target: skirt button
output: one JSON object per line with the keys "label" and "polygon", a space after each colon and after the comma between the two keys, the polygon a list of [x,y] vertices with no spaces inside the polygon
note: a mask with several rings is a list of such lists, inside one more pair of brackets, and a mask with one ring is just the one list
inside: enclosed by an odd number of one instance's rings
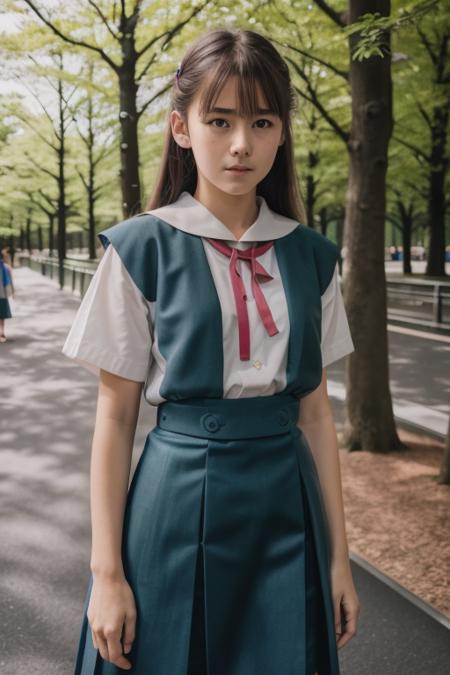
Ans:
{"label": "skirt button", "polygon": [[206,430],[211,432],[215,432],[219,429],[220,425],[219,421],[216,416],[210,413],[206,413],[208,414],[202,416],[201,421],[203,426]]}

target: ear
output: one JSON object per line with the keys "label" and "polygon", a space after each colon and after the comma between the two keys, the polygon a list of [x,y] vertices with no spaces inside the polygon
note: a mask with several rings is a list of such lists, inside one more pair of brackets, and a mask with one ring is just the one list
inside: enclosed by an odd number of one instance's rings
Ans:
{"label": "ear", "polygon": [[181,147],[187,149],[191,147],[191,143],[186,122],[182,116],[178,111],[174,110],[170,114],[170,123],[173,137],[177,144]]}

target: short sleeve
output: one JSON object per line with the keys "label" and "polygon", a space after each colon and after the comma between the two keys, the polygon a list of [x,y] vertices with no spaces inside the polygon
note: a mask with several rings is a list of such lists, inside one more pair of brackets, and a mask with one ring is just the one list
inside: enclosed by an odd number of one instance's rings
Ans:
{"label": "short sleeve", "polygon": [[347,355],[355,350],[351,335],[345,308],[342,294],[339,283],[339,271],[338,262],[336,264],[332,278],[327,288],[321,297],[322,303],[322,334],[321,338],[322,366],[325,367]]}
{"label": "short sleeve", "polygon": [[128,379],[145,383],[150,363],[152,342],[151,319],[149,303],[134,282],[114,247],[108,244],[80,305],[62,350],[64,354],[95,374],[99,374],[100,368]]}

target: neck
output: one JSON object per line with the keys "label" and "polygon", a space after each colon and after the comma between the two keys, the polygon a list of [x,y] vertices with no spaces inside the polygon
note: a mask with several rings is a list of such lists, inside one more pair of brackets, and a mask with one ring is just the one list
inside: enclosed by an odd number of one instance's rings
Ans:
{"label": "neck", "polygon": [[193,196],[207,208],[217,218],[227,227],[235,238],[239,240],[254,223],[257,219],[259,210],[256,200],[256,189],[244,195],[232,195],[224,192],[210,185],[206,186],[198,183]]}

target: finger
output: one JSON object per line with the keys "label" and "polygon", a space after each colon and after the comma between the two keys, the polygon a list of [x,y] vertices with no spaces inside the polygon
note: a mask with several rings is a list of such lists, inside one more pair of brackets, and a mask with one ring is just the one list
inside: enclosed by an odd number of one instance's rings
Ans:
{"label": "finger", "polygon": [[341,597],[337,597],[333,599],[334,617],[335,631],[336,635],[341,633],[342,631],[341,620]]}
{"label": "finger", "polygon": [[98,644],[96,638],[94,629],[93,629],[91,624],[89,622],[89,627],[91,631],[91,637],[94,648],[94,649],[98,649]]}
{"label": "finger", "polygon": [[114,631],[114,633],[110,633],[108,637],[108,645],[109,659],[112,663],[120,668],[128,669],[131,668],[131,663],[123,656],[122,646],[119,635],[120,635],[120,631]]}
{"label": "finger", "polygon": [[99,632],[93,629],[93,635],[97,645],[97,647],[103,660],[108,661],[109,657],[107,645],[106,641]]}
{"label": "finger", "polygon": [[127,613],[125,620],[123,638],[124,653],[128,653],[131,649],[135,637],[136,613],[131,611]]}
{"label": "finger", "polygon": [[342,647],[350,641],[356,634],[356,621],[357,619],[356,614],[352,614],[345,624],[345,628],[343,632],[338,641],[338,647]]}
{"label": "finger", "polygon": [[120,641],[118,635],[108,638],[108,646],[109,660],[117,666],[119,666],[119,668],[128,667],[129,662],[123,655],[122,648],[122,644]]}

